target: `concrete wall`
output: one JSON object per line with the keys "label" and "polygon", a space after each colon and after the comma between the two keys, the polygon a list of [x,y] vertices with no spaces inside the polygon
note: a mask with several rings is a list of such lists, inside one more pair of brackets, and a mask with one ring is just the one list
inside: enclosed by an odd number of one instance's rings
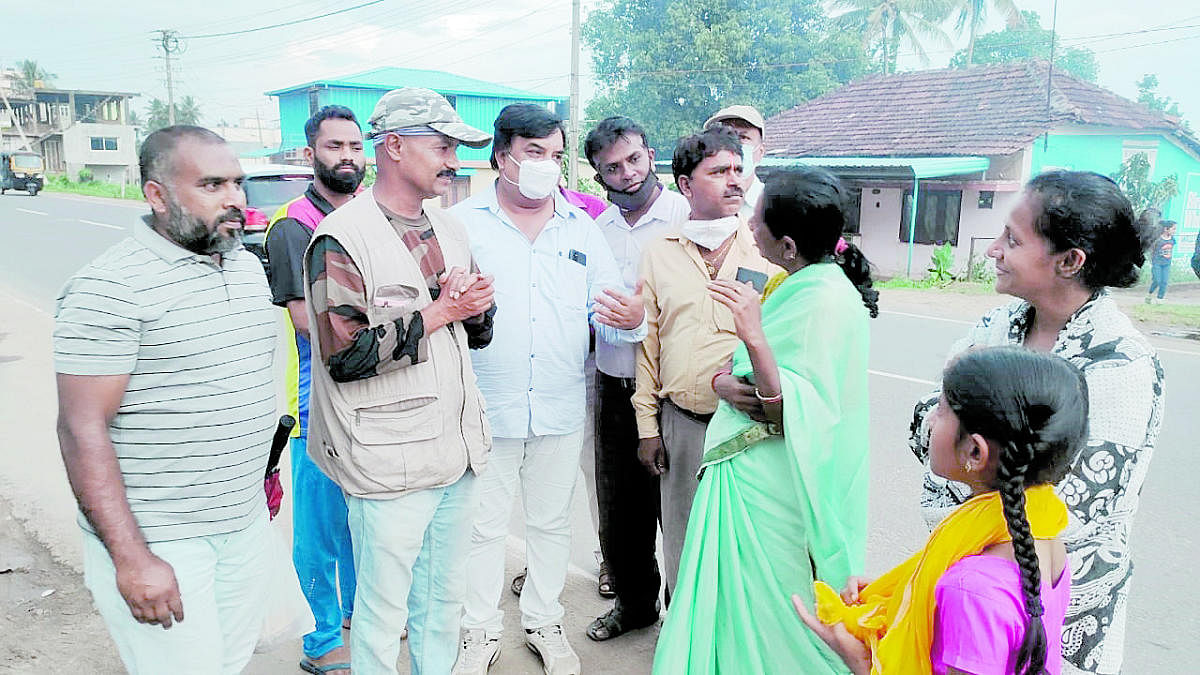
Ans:
{"label": "concrete wall", "polygon": [[[864,187],[860,220],[860,248],[882,276],[904,276],[908,261],[908,243],[900,239],[901,212],[904,188],[878,188]],[[966,271],[974,239],[975,256],[983,257],[992,238],[1000,232],[1008,213],[1015,205],[1020,195],[1018,191],[995,192],[992,209],[980,209],[978,205],[980,189],[969,188],[963,190],[960,215],[958,244],[955,248],[955,273]],[[912,256],[912,278],[924,278],[935,246],[914,244]],[[873,189],[878,189],[880,194],[874,194]]]}
{"label": "concrete wall", "polygon": [[[85,123],[77,123],[63,131],[63,155],[67,173],[74,179],[80,169],[86,166],[92,170],[97,180],[120,183],[128,166],[134,173],[129,174],[131,179],[136,176],[137,161],[135,131],[133,127],[125,125]],[[91,137],[117,138],[117,150],[91,150]]]}

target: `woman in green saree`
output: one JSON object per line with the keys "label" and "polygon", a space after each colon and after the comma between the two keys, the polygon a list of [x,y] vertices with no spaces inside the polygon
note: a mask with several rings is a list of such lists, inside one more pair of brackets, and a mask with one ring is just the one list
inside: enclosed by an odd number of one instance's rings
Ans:
{"label": "woman in green saree", "polygon": [[867,317],[877,315],[877,292],[872,289],[868,263],[857,248],[840,240],[844,222],[845,191],[836,178],[822,169],[806,168],[770,178],[750,224],[762,255],[786,271],[770,281],[761,301],[750,285],[717,280],[709,286],[714,298],[731,309],[741,343],[735,352],[729,370],[714,376],[714,387],[722,400],[707,432],[699,486],[691,512],[678,578],[655,654],[654,673],[668,675],[703,673],[806,673],[847,672],[842,661],[819,640],[806,634],[788,599],[795,592],[811,601],[813,577],[837,587],[862,569],[865,548],[868,477]]}

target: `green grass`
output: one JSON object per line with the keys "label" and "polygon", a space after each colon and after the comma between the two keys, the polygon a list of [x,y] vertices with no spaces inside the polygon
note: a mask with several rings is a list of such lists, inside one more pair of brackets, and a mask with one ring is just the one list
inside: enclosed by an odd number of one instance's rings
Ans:
{"label": "green grass", "polygon": [[1133,307],[1131,313],[1133,317],[1139,321],[1147,323],[1160,324],[1191,328],[1200,328],[1200,306],[1194,305],[1148,305],[1140,304]]}
{"label": "green grass", "polygon": [[921,290],[937,292],[949,292],[967,294],[990,294],[994,292],[994,285],[990,283],[985,283],[961,281],[953,281],[946,283],[939,283],[930,278],[918,279],[916,280],[898,276],[875,283],[874,286],[879,289],[900,289]]}
{"label": "green grass", "polygon": [[[47,175],[44,191],[77,194],[91,196],[114,198],[122,198],[122,186],[99,181],[91,181],[84,183],[73,181],[61,174]],[[124,199],[142,201],[143,197],[140,188],[135,185],[126,185]]]}

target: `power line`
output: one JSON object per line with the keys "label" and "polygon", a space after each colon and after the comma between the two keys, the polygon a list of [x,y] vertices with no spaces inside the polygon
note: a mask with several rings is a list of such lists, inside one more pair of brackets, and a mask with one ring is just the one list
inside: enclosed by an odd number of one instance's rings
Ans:
{"label": "power line", "polygon": [[305,18],[264,26],[236,31],[188,36],[181,36],[185,39],[201,39],[223,37],[239,35],[293,25],[348,12],[365,7],[382,3],[385,0],[370,0],[370,1],[349,7]]}

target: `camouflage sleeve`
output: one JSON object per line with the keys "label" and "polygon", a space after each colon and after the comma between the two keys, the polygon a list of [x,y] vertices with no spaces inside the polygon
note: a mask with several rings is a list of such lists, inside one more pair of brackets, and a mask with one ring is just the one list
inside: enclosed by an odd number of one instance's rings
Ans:
{"label": "camouflage sleeve", "polygon": [[[493,303],[491,307],[483,313],[466,319],[462,321],[467,336],[469,349],[482,349],[487,347],[491,342],[493,335],[494,317],[498,307]],[[478,273],[479,269],[472,258],[470,272]]]}
{"label": "camouflage sleeve", "polygon": [[364,379],[428,360],[428,355],[422,315],[419,310],[406,313],[380,325],[370,326],[367,314],[367,293],[358,267],[340,244],[330,237],[319,237],[310,249],[309,270],[309,299],[316,311],[315,333],[331,377],[335,382],[347,382]]}

